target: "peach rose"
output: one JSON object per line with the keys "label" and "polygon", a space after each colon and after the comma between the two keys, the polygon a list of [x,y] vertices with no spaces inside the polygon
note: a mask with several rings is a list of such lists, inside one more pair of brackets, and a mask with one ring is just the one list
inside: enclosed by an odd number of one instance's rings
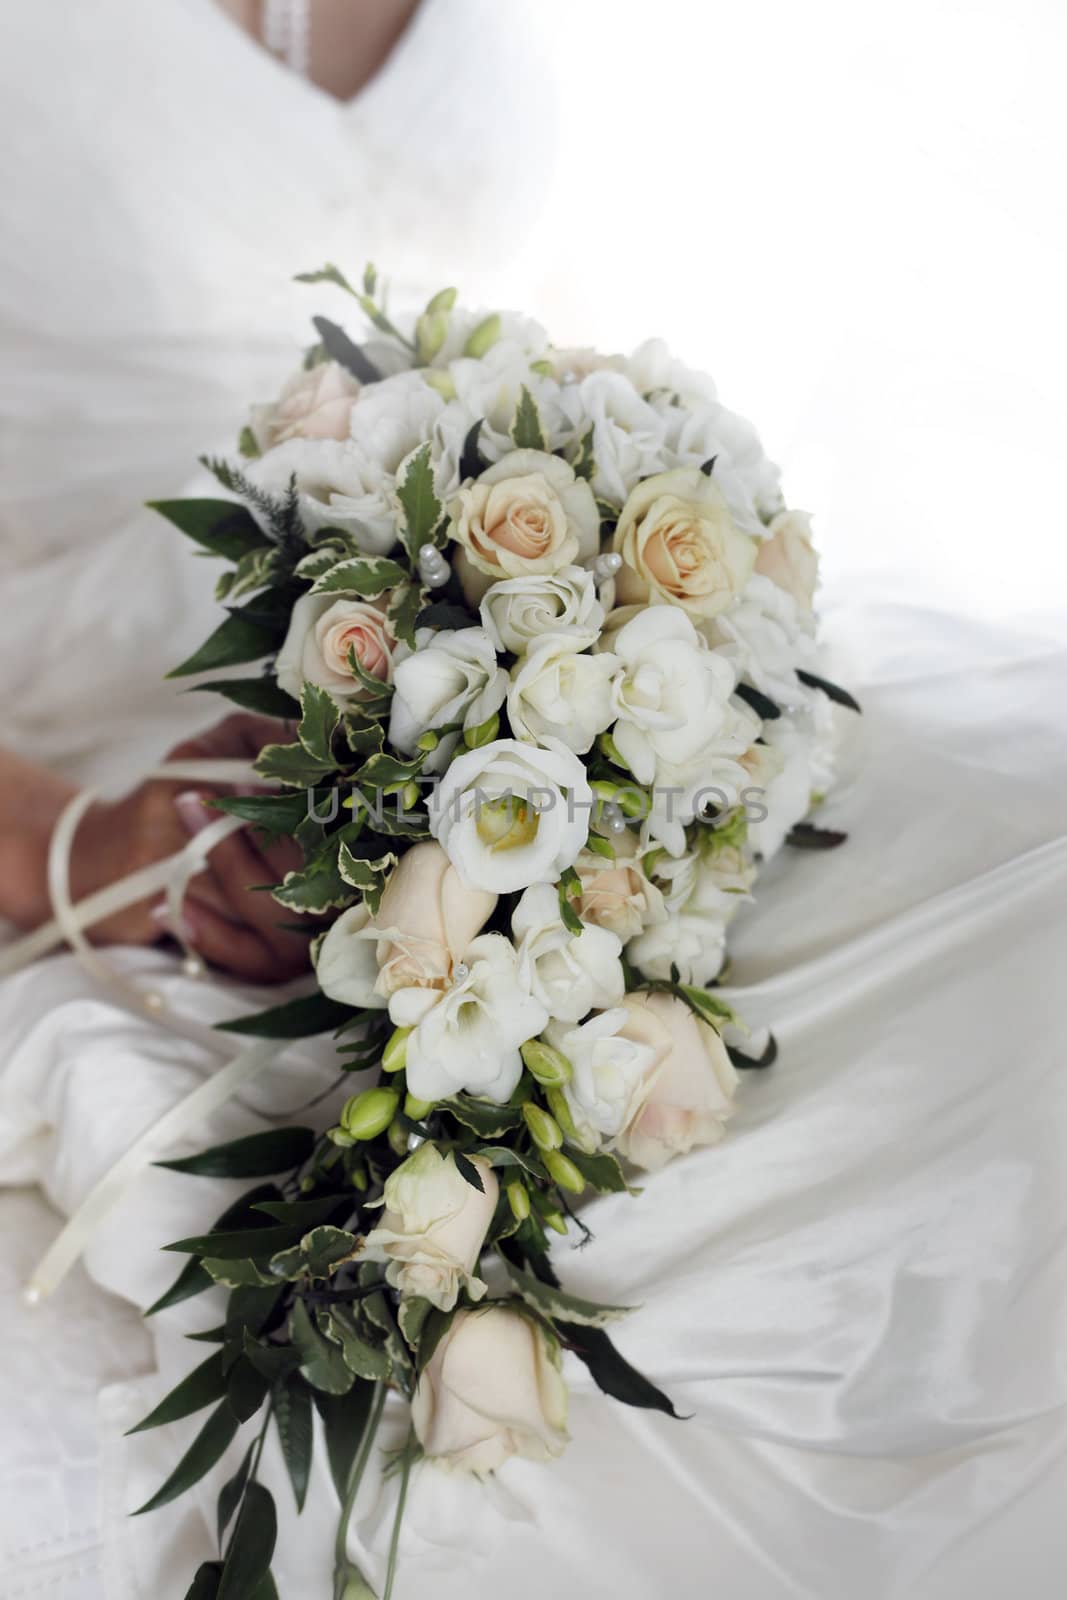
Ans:
{"label": "peach rose", "polygon": [[582,851],[574,865],[581,883],[581,893],[574,905],[581,919],[616,933],[624,942],[640,934],[648,925],[662,922],[666,915],[661,892],[646,876],[640,863],[637,836],[629,831],[611,838],[615,853],[614,861],[587,849]]}
{"label": "peach rose", "polygon": [[493,581],[535,574],[549,574],[588,559],[598,553],[599,517],[591,488],[563,459],[541,451],[523,449],[511,452],[461,489],[450,506],[452,536],[460,547],[458,567],[467,598],[477,602]]}
{"label": "peach rose", "polygon": [[735,526],[724,496],[713,479],[697,468],[683,468],[655,475],[640,482],[628,496],[616,528],[612,547],[624,560],[617,579],[618,603],[666,603],[680,606],[694,618],[708,618],[725,609],[745,585],[756,560],[756,542]]}
{"label": "peach rose", "polygon": [[366,674],[386,684],[392,680],[396,639],[382,603],[307,594],[294,604],[287,635],[277,659],[276,672],[280,688],[299,700],[302,684],[309,681],[329,691],[338,701],[358,699],[367,693],[359,678],[353,674],[349,660],[350,649]]}
{"label": "peach rose", "polygon": [[786,510],[777,514],[769,524],[770,537],[759,544],[754,571],[768,578],[791,595],[802,610],[811,611],[818,578],[818,556],[811,539],[811,517],[805,512]]}
{"label": "peach rose", "polygon": [[674,1156],[696,1147],[715,1143],[723,1136],[738,1078],[726,1049],[716,1030],[697,1017],[685,1002],[668,994],[635,992],[622,1003],[631,1015],[619,1034],[655,1050],[655,1058],[646,1080],[647,1089],[635,1114],[614,1143],[618,1153],[645,1170],[656,1171]]}
{"label": "peach rose", "polygon": [[265,451],[293,438],[344,440],[348,437],[352,407],[361,390],[360,384],[344,367],[333,361],[327,361],[297,374],[285,385],[277,402],[273,405],[256,408],[253,414],[253,431],[261,450]]}

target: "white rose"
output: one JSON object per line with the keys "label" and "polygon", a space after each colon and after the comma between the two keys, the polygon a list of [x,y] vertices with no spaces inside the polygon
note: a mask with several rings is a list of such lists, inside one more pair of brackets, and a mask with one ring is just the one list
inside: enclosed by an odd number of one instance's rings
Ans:
{"label": "white rose", "polygon": [[309,681],[326,690],[338,701],[359,700],[367,691],[349,666],[349,652],[353,652],[363,671],[384,684],[392,682],[397,641],[383,609],[377,603],[307,594],[298,599],[293,608],[287,635],[275,663],[279,687],[299,701],[302,685]]}
{"label": "white rose", "polygon": [[832,705],[822,694],[814,694],[806,711],[789,714],[764,725],[764,744],[756,746],[745,758],[752,785],[764,791],[757,799],[765,815],[750,822],[749,836],[753,847],[765,860],[777,853],[790,829],[810,813],[815,795],[826,791],[832,781],[839,730]]}
{"label": "white rose", "polygon": [[365,1239],[359,1255],[364,1260],[387,1263],[386,1280],[404,1295],[424,1297],[443,1312],[454,1308],[461,1288],[474,1300],[483,1298],[487,1286],[474,1273],[497,1202],[500,1187],[489,1164],[476,1155],[470,1158],[482,1181],[481,1193],[460,1174],[451,1151],[444,1157],[433,1143],[427,1140],[385,1180],[382,1220]]}
{"label": "white rose", "polygon": [[784,709],[808,703],[810,696],[795,674],[797,668],[814,663],[815,649],[811,614],[802,615],[790,594],[766,577],[754,574],[738,600],[727,610],[703,625],[701,631],[711,646],[732,661],[738,678],[745,678]]}
{"label": "white rose", "polygon": [[715,404],[717,400],[716,387],[710,376],[687,366],[673,355],[662,338],[645,340],[628,358],[616,357],[613,364],[628,375],[640,393],[649,394],[654,391],[662,391],[675,403],[676,408],[689,409],[697,405]]}
{"label": "white rose", "polygon": [[592,426],[595,471],[591,484],[596,495],[615,505],[621,505],[640,480],[662,464],[665,422],[637,391],[631,379],[620,372],[604,370],[591,373],[576,384],[565,386],[559,398],[571,421],[572,428],[580,437]]}
{"label": "white rose", "polygon": [[253,408],[252,429],[260,450],[264,452],[292,438],[327,439],[341,440],[348,437],[351,411],[361,387],[358,381],[338,362],[328,361],[298,373],[288,381],[275,404]]}
{"label": "white rose", "polygon": [[393,476],[351,441],[293,439],[281,444],[245,468],[249,480],[278,498],[286,496],[292,476],[296,477],[302,521],[311,535],[325,528],[336,528],[347,534],[354,545],[365,554],[384,555],[394,548],[397,538],[396,512],[393,502]]}
{"label": "white rose", "polygon": [[409,1091],[418,1098],[433,1102],[463,1091],[502,1103],[516,1087],[523,1069],[518,1046],[540,1033],[549,1015],[541,1002],[533,997],[519,970],[516,952],[505,936],[490,933],[479,936],[468,946],[464,958],[465,974],[453,971],[453,983],[425,1013],[407,1042],[406,1068]]}
{"label": "white rose", "polygon": [[629,1015],[622,1032],[633,1041],[651,1047],[656,1057],[647,1080],[648,1091],[615,1142],[617,1152],[643,1169],[655,1172],[673,1157],[698,1146],[715,1143],[723,1136],[738,1078],[720,1036],[682,1001],[670,995],[634,993],[623,1003]]}
{"label": "white rose", "polygon": [[496,896],[465,884],[438,844],[429,841],[414,845],[401,858],[387,882],[376,916],[371,916],[365,903],[350,908],[331,925],[319,949],[316,965],[319,986],[326,995],[345,1005],[378,1009],[388,1006],[394,1023],[412,1026],[449,986],[456,966],[495,908]]}
{"label": "white rose", "polygon": [[568,636],[548,634],[532,644],[526,656],[514,667],[507,695],[508,718],[514,735],[521,740],[542,745],[553,737],[577,754],[587,754],[599,734],[615,719],[612,690],[617,668],[616,658],[607,651],[594,655],[576,653]]}
{"label": "white rose", "polygon": [[811,610],[818,579],[818,556],[811,539],[811,518],[806,512],[787,510],[779,513],[770,521],[768,538],[760,544],[754,569],[769,579],[792,597],[798,607],[805,611]]}
{"label": "white rose", "polygon": [[684,612],[674,607],[651,607],[638,611],[610,637],[611,649],[621,666],[612,689],[618,719],[611,732],[612,739],[638,782],[686,790],[679,797],[660,796],[664,803],[671,798],[671,815],[686,821],[692,820],[693,790],[699,785],[715,785],[734,767],[738,782],[745,775],[735,761],[752,743],[761,725],[744,706],[730,704],[735,675],[729,661],[709,650]]}
{"label": "white rose", "polygon": [[543,1462],[558,1456],[566,1446],[567,1392],[560,1373],[558,1351],[540,1327],[516,1310],[496,1305],[456,1312],[420,1377],[411,1404],[412,1425],[427,1456],[445,1466],[479,1474],[491,1472],[512,1454]]}
{"label": "white rose", "polygon": [[713,475],[740,530],[761,542],[766,533],[763,519],[781,506],[780,475],[765,453],[758,435],[751,423],[716,402],[695,401],[691,407],[676,405],[669,394],[653,396],[652,402],[663,414],[666,426],[665,459],[679,467],[697,467],[714,459]]}
{"label": "white rose", "polygon": [[542,1003],[550,1016],[565,1022],[577,1022],[591,1010],[618,1004],[626,989],[620,957],[622,940],[608,930],[589,924],[578,936],[569,932],[561,920],[558,890],[550,885],[540,884],[525,890],[512,916],[512,933],[517,945],[520,971],[534,996]]}
{"label": "white rose", "polygon": [[604,619],[604,609],[597,595],[596,583],[591,571],[578,567],[565,567],[553,574],[536,574],[501,580],[493,584],[482,598],[480,612],[483,625],[498,651],[522,656],[533,643],[548,633],[569,635],[573,649],[579,650],[592,645],[599,636]]}
{"label": "white rose", "polygon": [[581,1145],[590,1153],[606,1141],[613,1141],[635,1116],[649,1088],[649,1080],[657,1060],[657,1050],[650,1044],[631,1038],[622,1032],[631,1015],[624,1006],[600,1012],[576,1028],[552,1021],[544,1032],[544,1039],[563,1054],[571,1064],[572,1076],[563,1090]]}
{"label": "white rose", "polygon": [[583,850],[575,862],[575,868],[581,883],[581,893],[575,902],[575,909],[584,922],[595,924],[616,934],[624,941],[634,937],[646,927],[664,921],[667,915],[659,888],[645,875],[636,836],[628,830],[620,835],[613,835],[610,841],[615,853],[613,860],[588,849]]}
{"label": "white rose", "polygon": [[590,485],[576,475],[568,463],[546,452],[522,449],[510,452],[459,491],[450,507],[451,535],[460,547],[456,564],[468,599],[479,599],[493,581],[504,578],[552,573],[595,556],[599,540],[599,515]]}
{"label": "white rose", "polygon": [[[498,664],[494,646],[484,628],[471,628],[454,631],[423,629],[417,634],[415,651],[398,662],[394,670],[395,691],[391,708],[388,739],[399,750],[410,755],[416,751],[418,738],[427,731],[458,724],[464,729],[476,729],[498,711],[508,690],[508,674]],[[459,739],[458,731],[445,735],[424,765],[426,772],[442,771]]]}
{"label": "white rose", "polygon": [[720,487],[698,468],[683,468],[650,476],[635,487],[625,503],[613,539],[613,549],[622,556],[623,566],[616,579],[619,603],[655,603],[679,606],[698,619],[713,616],[731,603],[750,577],[757,554],[755,541],[736,527]]}
{"label": "white rose", "polygon": [[535,883],[555,883],[576,857],[587,836],[592,796],[583,762],[562,745],[539,748],[505,738],[454,759],[429,801],[430,828],[464,879],[473,886],[500,893],[521,890]]}
{"label": "white rose", "polygon": [[627,944],[627,958],[647,978],[669,979],[674,965],[683,982],[704,986],[719,974],[724,960],[728,925],[747,898],[757,871],[740,846],[717,844],[714,832],[702,837],[699,848],[678,859],[661,856],[652,869],[662,891],[667,915],[662,924],[644,930]]}

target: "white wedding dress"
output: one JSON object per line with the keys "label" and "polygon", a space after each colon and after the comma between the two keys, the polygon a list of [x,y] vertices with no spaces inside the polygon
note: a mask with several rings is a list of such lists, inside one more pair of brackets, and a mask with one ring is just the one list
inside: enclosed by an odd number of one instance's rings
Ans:
{"label": "white wedding dress", "polygon": [[[617,1333],[624,1353],[674,1396],[685,1423],[609,1402],[572,1363],[571,1447],[553,1467],[511,1461],[485,1486],[425,1468],[414,1475],[397,1596],[606,1596],[741,1600],[1053,1600],[1067,1556],[1063,1147],[1067,1104],[1057,983],[1067,960],[1063,639],[827,597],[828,670],[855,686],[867,711],[847,760],[857,774],[826,811],[852,838],[832,855],[781,854],[735,931],[734,995],[745,1016],[779,1034],[780,1065],[744,1081],[728,1140],[650,1177],[640,1200],[609,1196],[587,1209],[593,1242],[557,1255],[568,1288],[639,1307]],[[79,6],[8,6],[0,81],[7,244],[0,258],[0,740],[94,781],[129,777],[215,708],[160,681],[213,624],[212,570],[136,504],[178,490],[196,451],[229,443],[249,397],[270,394],[290,366],[299,317],[322,302],[286,285],[291,271],[373,255],[406,290],[460,278],[489,299],[522,300],[522,284],[496,248],[510,226],[529,78],[497,8],[471,0],[432,0],[368,91],[342,107],[278,68],[204,0],[98,0]],[[183,1335],[218,1320],[204,1297],[143,1324],[138,1312],[174,1275],[160,1244],[211,1223],[230,1187],[147,1170],[51,1301],[31,1310],[18,1292],[61,1222],[139,1132],[207,1075],[213,1064],[199,1048],[129,1014],[60,955],[0,986],[0,1267],[4,1335],[0,1374],[0,1594],[4,1600],[171,1600],[211,1546],[216,1473],[185,1499],[143,1520],[127,1517],[171,1468],[197,1422],[123,1439],[123,1434],[198,1357]],[[275,1570],[283,1600],[327,1597],[336,1502],[320,1464],[300,1523],[272,1445],[263,1461],[283,1519]],[[301,1106],[331,1081],[330,1047],[311,1041],[189,1138],[188,1149],[261,1127]],[[185,976],[161,953],[128,952],[123,967],[208,1022],[263,998]],[[395,1488],[373,1484],[357,1509],[351,1548],[375,1582],[381,1576]]]}

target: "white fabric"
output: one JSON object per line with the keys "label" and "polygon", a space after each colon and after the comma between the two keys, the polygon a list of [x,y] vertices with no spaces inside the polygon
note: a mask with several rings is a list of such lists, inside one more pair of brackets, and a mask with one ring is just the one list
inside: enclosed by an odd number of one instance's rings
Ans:
{"label": "white fabric", "polygon": [[[1057,986],[1064,964],[1067,657],[1060,637],[973,628],[941,616],[875,607],[831,611],[832,665],[864,698],[861,775],[826,811],[853,835],[834,855],[784,853],[735,927],[736,1001],[751,1021],[775,1027],[783,1054],[772,1074],[747,1078],[727,1141],[648,1180],[643,1197],[598,1199],[585,1213],[595,1241],[557,1258],[574,1291],[640,1303],[617,1342],[692,1418],[683,1424],[609,1402],[570,1359],[572,1445],[550,1468],[511,1462],[485,1487],[419,1469],[412,1485],[397,1596],[721,1596],[728,1600],[1053,1600],[1067,1554],[1064,1524],[1064,1061]],[[368,93],[340,108],[260,54],[204,0],[96,0],[84,6],[7,3],[0,71],[5,242],[0,249],[0,738],[91,780],[132,774],[210,712],[160,678],[213,625],[213,566],[133,505],[178,490],[197,450],[230,443],[248,399],[270,394],[293,361],[289,335],[324,298],[285,287],[290,271],[373,256],[407,287],[456,274],[488,300],[530,194],[519,139],[539,88],[495,3],[434,0]],[[146,1519],[126,1519],[176,1460],[196,1422],[126,1440],[121,1435],[199,1356],[183,1335],[218,1319],[207,1296],[142,1325],[136,1310],[163,1290],[177,1265],[158,1245],[211,1223],[233,1188],[153,1169],[99,1233],[60,1296],[31,1312],[17,1292],[60,1224],[123,1149],[210,1070],[198,1048],[114,1007],[65,956],[0,985],[0,1175],[15,1188],[0,1200],[4,1342],[0,1373],[0,1567],[4,1600],[160,1600],[209,1553],[218,1472],[195,1494]],[[264,1461],[283,1517],[277,1571],[283,1600],[327,1594],[335,1503],[320,1462],[299,1526],[272,1442]],[[253,1131],[295,1110],[331,1083],[332,1051],[320,1041],[293,1050],[186,1146]],[[160,954],[126,953],[125,968],[207,1023],[267,998],[184,976]],[[380,1579],[394,1494],[371,1477],[352,1545]],[[330,1121],[330,1099],[302,1119]]]}

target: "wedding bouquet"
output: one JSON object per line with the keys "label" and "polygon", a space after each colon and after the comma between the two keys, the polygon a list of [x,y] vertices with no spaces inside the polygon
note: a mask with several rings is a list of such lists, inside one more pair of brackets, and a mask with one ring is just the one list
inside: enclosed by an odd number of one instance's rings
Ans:
{"label": "wedding bouquet", "polygon": [[717,991],[729,923],[782,841],[813,848],[842,840],[805,820],[832,779],[835,703],[858,709],[849,695],[813,672],[816,563],[806,516],[788,508],[753,429],[718,403],[712,384],[650,341],[628,359],[554,347],[524,316],[466,312],[445,289],[413,320],[391,320],[371,268],[356,288],[333,266],[304,279],[346,290],[371,323],[363,344],[323,317],[302,369],[241,434],[242,463],[209,461],[227,497],[159,503],[159,510],[206,551],[230,563],[217,589],[227,618],[176,676],[263,663],[208,684],[239,705],[289,721],[256,764],[267,790],[215,802],[265,835],[298,840],[304,863],[272,891],[289,918],[314,931],[315,992],[230,1027],[280,1040],[330,1030],[355,1090],[323,1137],[304,1127],[268,1131],[170,1164],[184,1171],[258,1180],[210,1233],[169,1245],[189,1260],[155,1310],[219,1283],[230,1292],[209,1356],[140,1426],[213,1409],[175,1472],[143,1510],[171,1500],[215,1465],[254,1413],[261,1427],[219,1498],[220,1559],[199,1569],[189,1597],[269,1597],[276,1516],[256,1465],[273,1418],[299,1507],[306,1496],[317,1412],[341,1506],[335,1600],[372,1593],[346,1553],[345,1530],[389,1391],[409,1404],[408,1440],[392,1463],[402,1486],[384,1593],[391,1593],[405,1488],[415,1460],[486,1474],[513,1454],[549,1461],[568,1441],[561,1350],[573,1352],[609,1396],[674,1414],[670,1399],[625,1361],[606,1330],[627,1310],[571,1295],[550,1264],[551,1236],[584,1230],[583,1195],[630,1191],[637,1175],[723,1136],[741,1069],[770,1064],[774,1038],[754,1041]]}

